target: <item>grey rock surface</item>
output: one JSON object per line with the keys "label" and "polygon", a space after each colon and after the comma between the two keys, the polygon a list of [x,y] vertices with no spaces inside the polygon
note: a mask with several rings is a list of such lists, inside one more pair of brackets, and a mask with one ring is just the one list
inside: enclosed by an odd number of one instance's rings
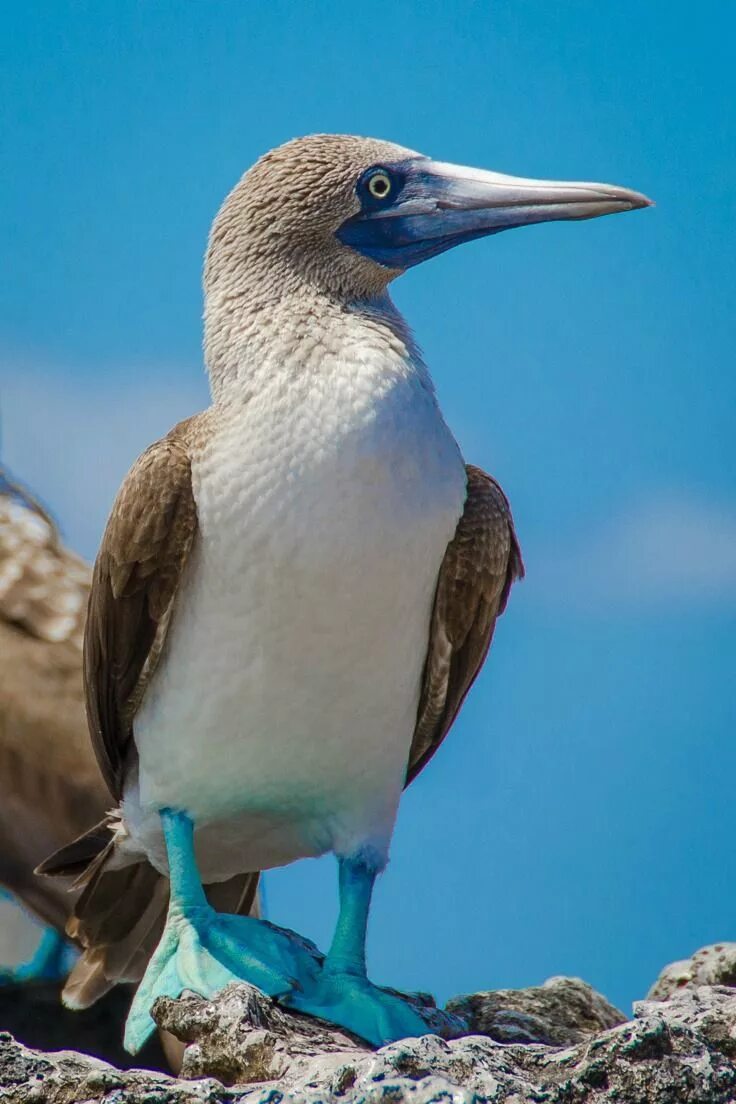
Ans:
{"label": "grey rock surface", "polygon": [[736,942],[723,942],[702,947],[689,958],[670,964],[663,969],[646,998],[652,1000],[667,1000],[679,989],[704,985],[736,986]]}
{"label": "grey rock surface", "polygon": [[536,1043],[561,1046],[577,1043],[625,1022],[626,1017],[588,984],[578,978],[552,977],[541,986],[518,990],[502,990],[483,992],[456,998],[448,1003],[448,1009],[466,1020],[471,1033],[483,1034],[499,1042],[512,1043]]}
{"label": "grey rock surface", "polygon": [[102,1061],[74,1051],[41,1052],[29,1050],[6,1033],[0,1033],[0,1100],[5,1104],[111,1104],[218,1104],[242,1100],[242,1094],[234,1094],[214,1081],[185,1082],[175,1080],[162,1073],[133,1070],[122,1071]]}
{"label": "grey rock surface", "polygon": [[[306,1081],[325,1074],[328,1068],[343,1061],[346,1056],[372,1054],[372,1048],[361,1039],[329,1023],[283,1009],[249,984],[233,984],[211,1001],[191,993],[178,1000],[162,998],[154,1005],[153,1016],[160,1027],[186,1044],[180,1073],[187,1078],[214,1076],[226,1083],[281,1080],[287,1073],[291,1080],[303,1074]],[[419,1006],[426,1017],[446,1039],[468,1036],[468,1026],[461,1017],[437,1009],[431,998],[419,994],[406,998],[408,1002]]]}
{"label": "grey rock surface", "polygon": [[[187,1044],[181,1079],[144,1071],[121,1071],[96,1059],[70,1052],[42,1053],[29,1050],[6,1035],[0,1035],[0,1100],[9,1104],[229,1104],[404,1104],[601,1104],[725,1104],[736,1099],[736,991],[722,986],[683,987],[668,1000],[638,1002],[633,1020],[595,1033],[573,1045],[505,1044],[479,1034],[448,1040],[433,1036],[399,1042],[373,1052],[355,1038],[330,1026],[283,1010],[248,985],[229,986],[214,1002],[194,996],[156,1002],[155,1019]],[[574,1012],[567,1016],[568,1030],[590,1032],[593,1015],[609,1016],[616,1011],[586,991],[583,1021]],[[556,1002],[567,989],[578,1003],[583,984],[573,979],[553,979],[529,1000],[537,1002],[541,992],[553,990]],[[488,1008],[486,993],[477,1006]],[[514,1012],[522,999],[514,993]]]}

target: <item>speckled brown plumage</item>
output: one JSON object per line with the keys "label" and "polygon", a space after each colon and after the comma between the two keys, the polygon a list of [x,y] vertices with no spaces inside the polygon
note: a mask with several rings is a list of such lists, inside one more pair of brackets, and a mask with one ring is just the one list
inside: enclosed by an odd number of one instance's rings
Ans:
{"label": "speckled brown plumage", "polygon": [[46,922],[62,930],[74,901],[65,884],[39,880],[33,874],[34,866],[46,855],[101,817],[110,801],[89,743],[84,713],[82,673],[82,633],[90,579],[89,566],[62,545],[56,527],[36,502],[4,477],[0,483],[0,763],[0,881]]}

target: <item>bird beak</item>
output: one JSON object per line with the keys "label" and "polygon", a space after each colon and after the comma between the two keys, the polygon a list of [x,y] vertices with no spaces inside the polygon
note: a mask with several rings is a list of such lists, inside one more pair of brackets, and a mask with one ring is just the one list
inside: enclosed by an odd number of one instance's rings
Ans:
{"label": "bird beak", "polygon": [[403,269],[469,240],[521,226],[550,221],[586,219],[651,206],[651,201],[642,194],[626,188],[607,184],[528,179],[418,158],[389,167],[401,183],[397,198],[390,205],[360,212],[341,227],[338,235],[342,241],[387,267]]}

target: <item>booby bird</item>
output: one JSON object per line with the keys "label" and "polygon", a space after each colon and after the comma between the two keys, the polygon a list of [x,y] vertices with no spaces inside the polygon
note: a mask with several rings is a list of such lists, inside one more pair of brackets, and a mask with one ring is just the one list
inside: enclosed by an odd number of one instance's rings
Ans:
{"label": "booby bird", "polygon": [[[209,996],[233,978],[246,979],[291,1006],[340,1024],[375,1044],[427,1031],[424,1020],[400,998],[371,984],[366,975],[365,936],[374,880],[385,865],[402,788],[425,766],[443,740],[480,668],[522,562],[508,503],[496,480],[466,463],[438,407],[430,376],[410,331],[388,295],[388,284],[410,267],[457,244],[509,228],[556,219],[583,219],[648,205],[639,193],[608,185],[534,181],[440,163],[387,141],[321,134],[292,141],[263,156],[236,185],[213,222],[205,266],[205,353],[213,403],[151,446],[135,464],[116,498],[95,567],[85,639],[86,695],[92,740],[117,805],[106,842],[100,831],[76,845],[76,860],[88,859],[87,888],[77,907],[77,930],[88,946],[82,968],[116,973],[96,942],[98,907],[108,908],[117,878],[146,861],[171,880],[166,926],[130,1009],[125,1044],[135,1052],[153,1027],[149,1009],[157,996],[191,989]],[[219,913],[203,899],[202,884],[328,852],[336,854],[339,868],[339,915],[332,943],[323,961],[293,934],[253,918]],[[65,866],[65,854],[45,864],[47,873]]]}
{"label": "booby bird", "polygon": [[63,883],[34,878],[32,869],[53,848],[58,848],[103,815],[110,799],[90,745],[84,711],[82,672],[83,626],[91,578],[91,568],[62,544],[55,523],[32,495],[0,468],[0,737],[0,883],[48,927],[31,962],[1,973],[7,981],[39,976],[57,976],[64,971],[66,941],[62,934],[75,898]]}

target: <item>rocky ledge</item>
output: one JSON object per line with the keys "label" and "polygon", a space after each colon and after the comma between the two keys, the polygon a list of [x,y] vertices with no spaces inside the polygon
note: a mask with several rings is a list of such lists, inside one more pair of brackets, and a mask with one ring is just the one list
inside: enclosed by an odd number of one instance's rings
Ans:
{"label": "rocky ledge", "polygon": [[373,1051],[357,1039],[325,1023],[285,1011],[248,985],[232,985],[212,1002],[193,995],[158,1002],[153,1013],[158,1024],[184,1045],[179,1078],[144,1070],[121,1070],[100,1060],[73,1051],[45,1052],[29,1049],[6,1034],[0,1034],[0,1100],[13,1104],[217,1104],[298,1102],[302,1104],[410,1104],[491,1102],[498,1104],[722,1104],[736,1100],[736,990],[729,985],[736,976],[736,944],[720,944],[664,970],[647,999],[636,1004],[630,1021],[581,980],[555,977],[538,988],[481,993],[451,1001],[444,1021],[449,1038],[432,1036],[404,1041]]}

